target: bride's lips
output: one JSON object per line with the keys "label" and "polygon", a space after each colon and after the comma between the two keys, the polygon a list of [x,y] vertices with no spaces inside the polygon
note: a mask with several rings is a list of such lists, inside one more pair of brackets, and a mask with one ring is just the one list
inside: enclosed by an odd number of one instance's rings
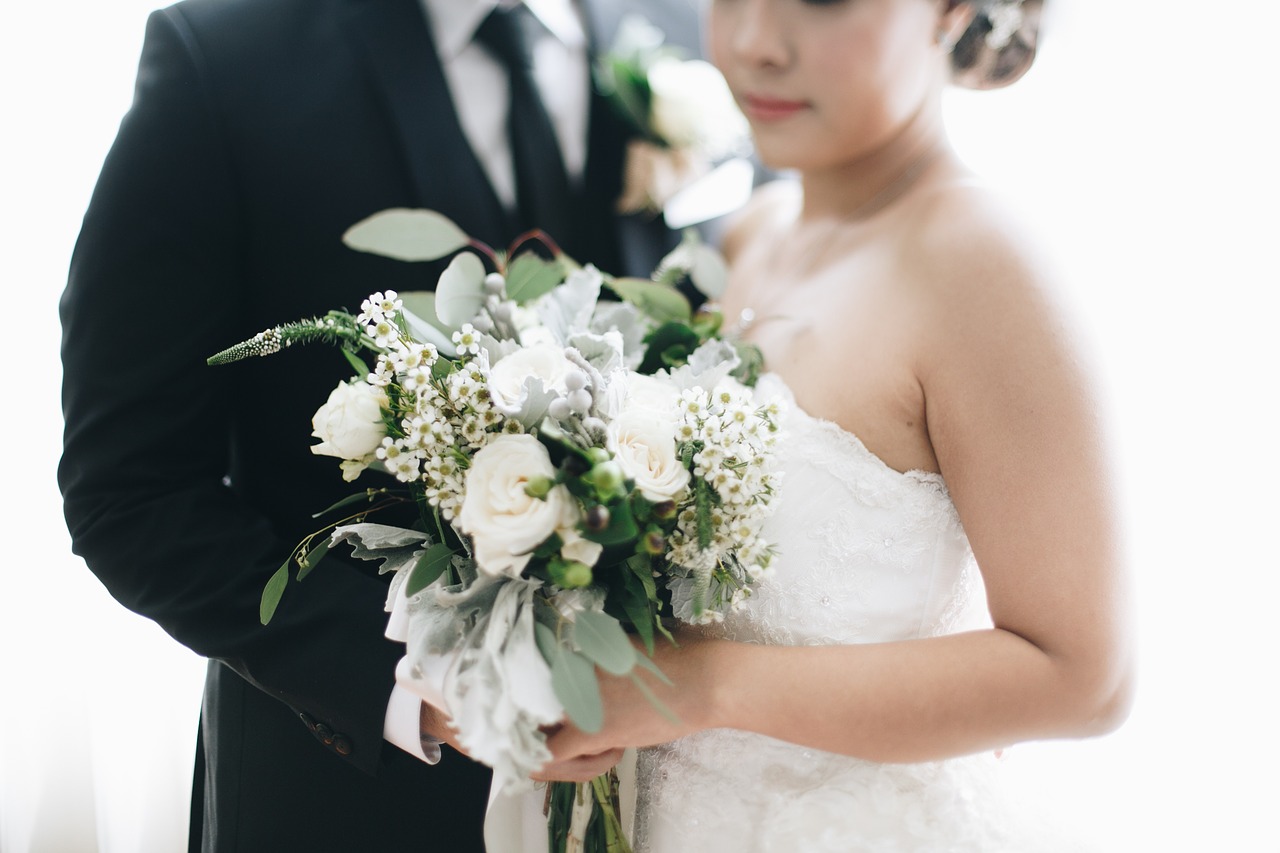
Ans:
{"label": "bride's lips", "polygon": [[778,98],[755,94],[745,94],[742,99],[743,110],[748,118],[760,122],[775,122],[784,120],[807,108],[807,102]]}

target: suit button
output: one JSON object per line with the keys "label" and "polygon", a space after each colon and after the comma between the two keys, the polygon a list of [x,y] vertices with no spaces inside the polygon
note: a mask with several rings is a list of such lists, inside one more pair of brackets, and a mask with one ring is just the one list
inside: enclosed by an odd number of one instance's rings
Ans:
{"label": "suit button", "polygon": [[347,737],[341,734],[335,734],[333,740],[333,748],[339,755],[348,756],[352,753],[353,747]]}
{"label": "suit button", "polygon": [[329,745],[333,744],[334,734],[330,727],[322,723],[315,725],[314,734],[320,739],[322,743]]}
{"label": "suit button", "polygon": [[313,718],[305,713],[300,713],[299,718],[308,729],[314,733],[316,731],[317,725]]}

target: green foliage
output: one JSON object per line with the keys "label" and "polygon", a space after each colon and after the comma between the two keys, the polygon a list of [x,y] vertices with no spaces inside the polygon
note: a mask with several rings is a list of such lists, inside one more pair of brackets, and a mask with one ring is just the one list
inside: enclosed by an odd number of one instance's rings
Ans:
{"label": "green foliage", "polygon": [[267,625],[272,618],[282,597],[289,579],[289,567],[292,560],[292,554],[272,576],[264,588],[260,603],[260,621],[263,626]]}
{"label": "green foliage", "polygon": [[437,543],[426,550],[417,561],[406,583],[406,595],[411,596],[415,595],[437,580],[450,566],[453,556],[453,551],[447,544]]}
{"label": "green foliage", "polygon": [[603,670],[617,676],[624,675],[631,671],[637,656],[635,650],[618,620],[605,613],[589,610],[577,614],[573,623],[572,638],[584,655]]}
{"label": "green foliage", "polygon": [[633,304],[644,313],[659,323],[679,322],[688,324],[692,317],[692,309],[686,297],[670,283],[623,277],[606,279],[605,285],[622,299]]}
{"label": "green foliage", "polygon": [[[329,551],[331,546],[331,538],[326,534],[321,540],[319,544],[311,548],[298,558],[299,571],[297,575],[297,580],[301,581],[322,561]],[[317,536],[312,536],[309,541],[314,541]]]}
{"label": "green foliage", "polygon": [[483,304],[484,297],[483,282],[485,275],[484,265],[479,256],[471,252],[457,254],[440,277],[437,284],[434,305],[437,318],[447,328],[458,329],[474,318]]}
{"label": "green foliage", "polygon": [[638,369],[640,373],[652,375],[660,370],[681,365],[687,361],[688,357],[702,342],[698,335],[686,324],[675,322],[668,322],[661,325],[647,336],[645,340],[647,348],[644,358]]}
{"label": "green foliage", "polygon": [[564,266],[557,261],[548,261],[531,252],[525,252],[516,257],[507,268],[505,286],[507,297],[521,304],[529,302],[549,292],[566,278]]}
{"label": "green foliage", "polygon": [[559,641],[552,630],[542,623],[536,623],[535,632],[539,648],[551,669],[552,688],[572,722],[586,733],[598,733],[603,725],[603,707],[594,666],[591,661],[568,648]]}
{"label": "green foliage", "polygon": [[435,260],[446,256],[468,245],[471,239],[452,221],[438,212],[418,209],[395,208],[377,212],[349,228],[343,235],[343,242],[352,249],[410,262]]}

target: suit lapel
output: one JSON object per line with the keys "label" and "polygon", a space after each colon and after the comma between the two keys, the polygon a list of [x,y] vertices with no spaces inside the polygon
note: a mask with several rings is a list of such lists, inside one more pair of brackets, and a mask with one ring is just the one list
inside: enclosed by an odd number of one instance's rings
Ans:
{"label": "suit lapel", "polygon": [[472,236],[501,247],[513,235],[511,224],[463,133],[420,0],[346,0],[350,36],[369,71],[371,82],[383,101],[398,138],[413,186],[415,204],[444,212]]}

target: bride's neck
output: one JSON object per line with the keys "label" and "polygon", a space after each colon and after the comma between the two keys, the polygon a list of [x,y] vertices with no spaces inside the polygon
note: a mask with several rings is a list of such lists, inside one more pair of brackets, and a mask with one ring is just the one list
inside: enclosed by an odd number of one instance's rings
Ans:
{"label": "bride's neck", "polygon": [[846,161],[801,172],[800,177],[803,193],[802,221],[815,221],[835,219],[852,221],[871,216],[907,192],[925,170],[952,152],[938,109],[923,109],[890,138],[864,154]]}

